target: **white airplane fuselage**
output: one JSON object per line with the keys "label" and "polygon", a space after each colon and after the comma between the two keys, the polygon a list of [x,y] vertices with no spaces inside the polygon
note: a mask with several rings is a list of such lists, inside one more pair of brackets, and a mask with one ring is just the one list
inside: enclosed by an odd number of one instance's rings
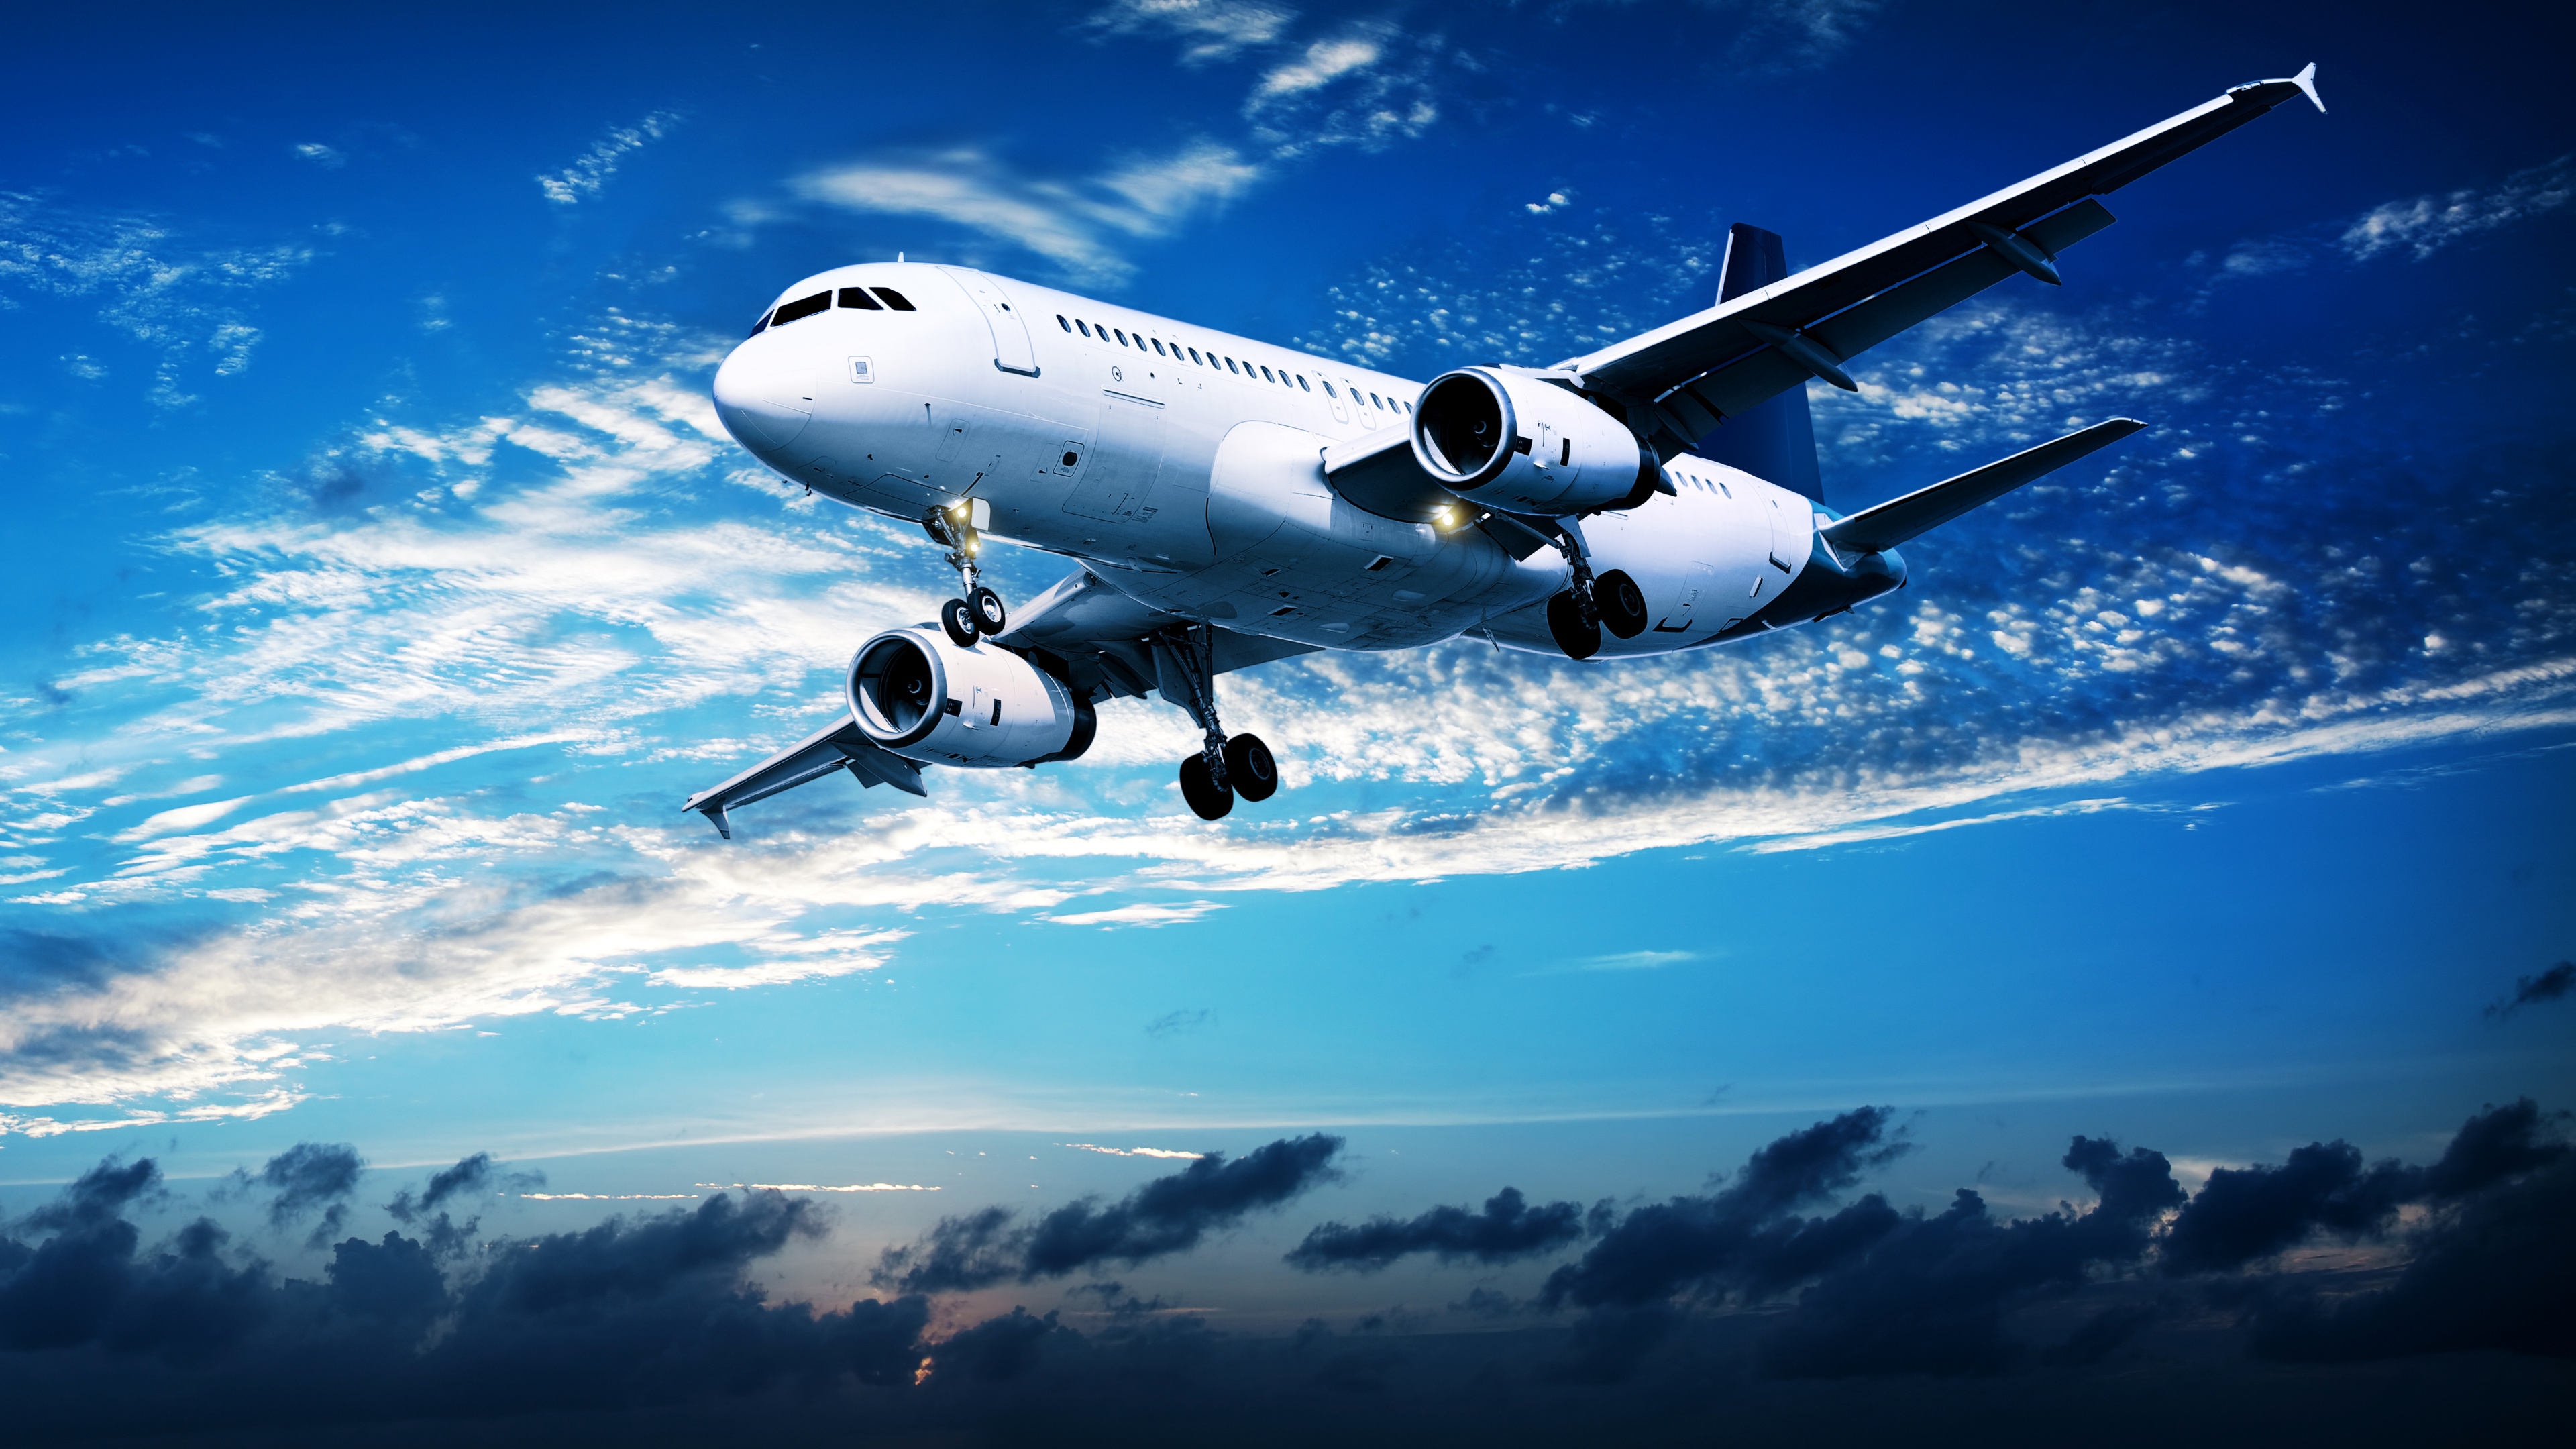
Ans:
{"label": "white airplane fuselage", "polygon": [[[929,510],[973,498],[990,506],[986,535],[1079,560],[1119,591],[1155,607],[1243,633],[1338,649],[1403,650],[1474,632],[1510,647],[1557,655],[1541,605],[1569,585],[1570,565],[1556,548],[1508,549],[1484,528],[1449,529],[1377,515],[1337,494],[1319,461],[1323,448],[1409,422],[1421,383],[959,266],[895,263],[840,267],[784,290],[772,309],[827,295],[834,304],[763,328],[733,349],[714,380],[719,416],[736,439],[781,475],[849,505],[916,522]],[[1578,522],[1595,570],[1623,569],[1641,589],[1651,626],[1632,638],[1602,637],[1601,658],[1655,654],[1753,635],[1812,615],[1763,617],[1817,557],[1816,526],[1834,515],[1804,496],[1714,461],[1685,454],[1663,465],[1672,492]],[[1894,587],[1904,575],[1891,551],[1864,592]]]}

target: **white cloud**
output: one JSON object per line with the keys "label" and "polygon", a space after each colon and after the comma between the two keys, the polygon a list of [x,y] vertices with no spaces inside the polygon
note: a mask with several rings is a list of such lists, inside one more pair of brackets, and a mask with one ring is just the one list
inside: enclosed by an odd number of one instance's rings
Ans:
{"label": "white cloud", "polygon": [[879,1182],[867,1184],[839,1185],[825,1185],[798,1183],[734,1183],[730,1184],[702,1183],[696,1185],[701,1188],[721,1188],[794,1192],[860,1193],[897,1191],[908,1192],[935,1192],[942,1189],[935,1185],[906,1185]]}
{"label": "white cloud", "polygon": [[1171,36],[1183,41],[1183,64],[1196,65],[1230,60],[1245,51],[1277,44],[1299,13],[1292,8],[1250,0],[1116,0],[1087,19],[1087,27],[1106,35],[1151,33]]}
{"label": "white cloud", "polygon": [[1263,170],[1220,143],[1200,139],[1164,157],[1130,159],[1095,177],[1067,182],[1023,176],[984,152],[967,147],[925,155],[894,155],[823,169],[794,179],[790,189],[805,199],[865,212],[932,217],[993,237],[1050,259],[1077,276],[1095,282],[1118,282],[1134,270],[1115,249],[1121,238],[1156,239],[1259,183]]}
{"label": "white cloud", "polygon": [[[0,193],[0,295],[12,291],[101,298],[100,320],[158,355],[150,397],[160,406],[181,406],[195,401],[181,381],[201,351],[217,377],[245,371],[261,335],[238,305],[248,291],[285,281],[314,258],[314,249],[295,242],[248,248],[198,246],[157,220],[71,211],[25,194]],[[65,355],[61,364],[74,375],[93,382],[110,376],[110,368],[87,353]]]}
{"label": "white cloud", "polygon": [[1383,53],[1383,46],[1372,38],[1348,37],[1312,43],[1299,60],[1278,66],[1264,75],[1253,90],[1250,105],[1256,107],[1277,99],[1315,90],[1351,73],[1377,64]]}
{"label": "white cloud", "polygon": [[338,169],[346,166],[347,160],[345,153],[327,144],[316,142],[294,144],[291,151],[298,157],[328,169]]}
{"label": "white cloud", "polygon": [[2416,261],[2426,259],[2450,244],[2563,207],[2576,192],[2576,158],[2566,156],[2510,175],[2501,185],[2483,190],[2470,188],[2382,204],[2351,224],[2339,237],[2340,245],[2354,260],[2366,260],[2392,250],[2406,249]]}
{"label": "white cloud", "polygon": [[1636,950],[1581,958],[1571,963],[1571,969],[1584,972],[1620,972],[1658,969],[1699,959],[1701,953],[1685,950]]}
{"label": "white cloud", "polygon": [[1166,1159],[1196,1160],[1205,1157],[1206,1153],[1145,1147],[1123,1149],[1079,1142],[1056,1144],[1066,1148],[1104,1155]]}
{"label": "white cloud", "polygon": [[536,182],[548,200],[565,206],[598,196],[626,156],[675,129],[683,118],[676,113],[665,110],[652,112],[631,126],[614,128],[562,171],[537,177]]}
{"label": "white cloud", "polygon": [[1170,904],[1139,902],[1115,908],[1080,913],[1052,915],[1042,918],[1053,923],[1078,926],[1110,926],[1133,925],[1151,927],[1192,922],[1222,908],[1221,903],[1202,900]]}

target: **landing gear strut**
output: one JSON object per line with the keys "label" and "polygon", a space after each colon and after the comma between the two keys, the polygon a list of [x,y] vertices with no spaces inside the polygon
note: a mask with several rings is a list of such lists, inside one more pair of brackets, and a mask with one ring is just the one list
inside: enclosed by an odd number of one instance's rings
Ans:
{"label": "landing gear strut", "polygon": [[1227,737],[1218,718],[1213,684],[1212,629],[1204,624],[1180,626],[1154,638],[1153,644],[1164,697],[1188,710],[1203,730],[1203,747],[1179,763],[1179,782],[1186,802],[1201,819],[1215,821],[1229,813],[1237,796],[1256,803],[1270,798],[1280,784],[1274,757],[1259,736],[1248,733]]}
{"label": "landing gear strut", "polygon": [[971,498],[945,508],[927,510],[922,520],[929,537],[945,549],[944,561],[960,573],[964,596],[948,600],[942,607],[939,618],[945,633],[962,648],[971,648],[982,638],[1000,634],[1008,625],[1008,613],[998,594],[982,584],[977,559],[980,549],[980,526],[989,520],[989,504]]}

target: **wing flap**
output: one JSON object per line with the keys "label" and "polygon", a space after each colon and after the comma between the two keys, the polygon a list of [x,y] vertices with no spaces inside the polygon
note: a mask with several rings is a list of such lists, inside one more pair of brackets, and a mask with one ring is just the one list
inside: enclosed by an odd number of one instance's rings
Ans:
{"label": "wing flap", "polygon": [[[1824,345],[1837,359],[1847,359],[1886,341],[2021,270],[1995,249],[1982,246],[1808,327],[1804,335]],[[1721,416],[1736,416],[1774,395],[1805,383],[1812,374],[1776,347],[1761,346],[1667,396],[1660,405],[1671,409],[1673,397],[1687,397]],[[2021,235],[2052,255],[2112,224],[2117,219],[2097,201],[2089,199],[2023,229]],[[1697,421],[1688,413],[1675,410],[1683,422]],[[1748,333],[1746,344],[1760,346]],[[1705,436],[1706,429],[1685,436]]]}
{"label": "wing flap", "polygon": [[2121,418],[2105,421],[1838,520],[1819,530],[1817,535],[1840,553],[1863,554],[1889,550],[2146,427],[2145,422]]}

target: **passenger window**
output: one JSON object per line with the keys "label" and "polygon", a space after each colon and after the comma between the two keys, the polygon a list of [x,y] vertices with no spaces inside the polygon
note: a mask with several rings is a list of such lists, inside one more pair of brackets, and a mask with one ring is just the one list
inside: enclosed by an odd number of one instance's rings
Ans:
{"label": "passenger window", "polygon": [[1369,395],[1372,404],[1380,408],[1384,408],[1385,404],[1377,394],[1371,392]]}
{"label": "passenger window", "polygon": [[889,308],[899,311],[917,311],[916,306],[900,293],[892,289],[883,287],[874,287],[873,291]]}
{"label": "passenger window", "polygon": [[1159,354],[1164,353],[1164,346],[1159,339],[1153,339],[1154,350]]}
{"label": "passenger window", "polygon": [[783,304],[777,309],[773,319],[773,325],[782,326],[829,309],[832,301],[832,294],[828,291]]}
{"label": "passenger window", "polygon": [[1128,337],[1122,330],[1113,328],[1119,344],[1123,346],[1128,345]]}
{"label": "passenger window", "polygon": [[1263,366],[1259,369],[1264,380],[1277,381],[1267,366]]}
{"label": "passenger window", "polygon": [[1063,314],[1057,314],[1057,316],[1060,326],[1065,332],[1070,333],[1073,331],[1072,325]]}
{"label": "passenger window", "polygon": [[1330,398],[1338,399],[1338,394],[1329,380],[1324,380],[1322,384],[1324,390]]}
{"label": "passenger window", "polygon": [[880,304],[870,296],[865,289],[857,287],[841,288],[838,294],[838,306],[848,309],[882,310]]}
{"label": "passenger window", "polygon": [[1201,355],[1194,349],[1187,349],[1189,358],[1195,363],[1204,365]]}
{"label": "passenger window", "polygon": [[1089,338],[1094,335],[1088,324],[1080,319],[1076,319],[1076,325],[1081,336]]}
{"label": "passenger window", "polygon": [[1298,375],[1297,380],[1300,389],[1311,393],[1312,389],[1308,384],[1303,375]]}
{"label": "passenger window", "polygon": [[1228,357],[1224,359],[1230,372],[1239,371],[1236,363],[1234,359]]}

